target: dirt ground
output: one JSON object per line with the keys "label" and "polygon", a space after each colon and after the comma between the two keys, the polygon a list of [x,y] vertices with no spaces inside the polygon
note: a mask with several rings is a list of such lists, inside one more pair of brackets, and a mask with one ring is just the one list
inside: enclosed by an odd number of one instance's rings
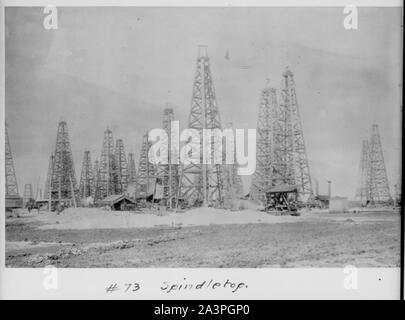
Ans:
{"label": "dirt ground", "polygon": [[359,267],[400,267],[400,215],[398,211],[370,212],[339,214],[317,213],[291,221],[291,217],[272,223],[215,224],[194,226],[167,226],[143,228],[132,228],[58,229],[44,228],[44,220],[24,216],[6,219],[6,267],[41,267],[52,264],[58,267],[194,267],[245,268],[268,267],[341,267],[350,264]]}

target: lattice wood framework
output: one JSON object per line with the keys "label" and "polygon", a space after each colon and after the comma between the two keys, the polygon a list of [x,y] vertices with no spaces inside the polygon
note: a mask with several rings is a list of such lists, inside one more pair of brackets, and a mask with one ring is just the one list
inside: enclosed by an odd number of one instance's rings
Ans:
{"label": "lattice wood framework", "polygon": [[136,173],[135,158],[133,153],[129,153],[128,156],[128,165],[129,183],[132,184],[136,184]]}
{"label": "lattice wood framework", "polygon": [[116,194],[117,178],[117,169],[114,152],[114,143],[113,134],[111,130],[107,128],[104,133],[104,137],[99,167],[99,173],[98,186],[96,190],[96,194],[95,199],[97,201],[101,200],[108,196]]}
{"label": "lattice wood framework", "polygon": [[148,140],[148,133],[145,133],[142,140],[142,144],[139,163],[137,175],[137,184],[136,197],[138,198],[145,199],[154,193],[155,188],[156,172],[156,166],[149,161],[149,157],[148,153],[151,146],[151,144]]}
{"label": "lattice wood framework", "polygon": [[54,164],[54,156],[52,153],[49,158],[48,168],[46,182],[45,180],[44,194],[44,198],[46,199],[50,199],[50,193],[49,195],[50,187],[52,179]]}
{"label": "lattice wood framework", "polygon": [[94,177],[92,165],[91,155],[89,150],[85,150],[87,151],[84,151],[82,165],[81,176],[79,186],[79,196],[81,199],[85,199],[94,195]]}
{"label": "lattice wood framework", "polygon": [[19,193],[17,180],[16,176],[15,169],[12,152],[10,144],[8,132],[7,124],[6,122],[5,129],[5,196],[8,197],[19,197]]}
{"label": "lattice wood framework", "polygon": [[[294,172],[294,184],[299,185],[299,193],[302,200],[304,200],[313,195],[312,183],[306,149],[301,119],[298,106],[294,77],[292,72],[287,68],[283,74],[282,81],[280,111],[281,116],[277,119],[282,122],[281,128],[285,127],[284,131],[286,135],[285,140],[293,142],[285,142],[286,146],[283,151],[287,160],[286,162],[288,166],[293,167],[287,169],[286,181],[290,180],[290,173]],[[288,145],[291,144],[292,148]],[[284,112],[287,114],[284,116]]]}
{"label": "lattice wood framework", "polygon": [[284,184],[293,185],[297,183],[295,177],[296,168],[294,164],[295,160],[294,151],[295,149],[293,135],[293,124],[291,116],[291,108],[285,104],[280,104],[275,100],[277,99],[274,95],[273,99],[274,103],[274,107],[272,115],[273,119],[273,147],[274,149],[272,161],[272,165],[273,169],[272,174],[272,186]]}
{"label": "lattice wood framework", "polygon": [[370,154],[369,158],[370,164],[370,199],[371,203],[387,202],[392,200],[391,196],[390,191],[386,169],[380,137],[378,124],[373,124],[372,126],[370,144]]}
{"label": "lattice wood framework", "polygon": [[167,136],[162,139],[162,152],[167,155],[166,163],[157,165],[157,169],[155,197],[161,199],[168,208],[172,209],[176,204],[176,199],[178,191],[179,181],[179,174],[178,165],[174,159],[172,159],[172,148],[176,148],[175,144],[172,146],[172,139],[171,135],[172,129],[172,121],[174,121],[174,112],[172,108],[165,108],[163,112],[163,120],[162,129],[166,131]]}
{"label": "lattice wood framework", "polygon": [[[217,129],[221,130],[221,121],[217,105],[209,59],[207,52],[206,47],[200,46],[198,55],[195,75],[194,80],[190,115],[188,128],[195,129],[198,134],[190,141],[196,141],[196,143],[190,142],[189,145],[192,148],[199,148],[200,152],[199,156],[198,163],[192,163],[181,166],[180,185],[178,195],[178,201],[184,202],[188,205],[193,206],[222,206],[223,202],[222,164],[204,164],[203,143],[203,129]],[[211,155],[214,155],[218,150],[218,144],[211,140],[207,142],[208,148],[205,150],[211,150]],[[193,152],[190,158],[197,157]]]}
{"label": "lattice wood framework", "polygon": [[32,184],[25,184],[24,186],[24,190],[23,199],[24,207],[26,206],[29,201],[34,199],[33,190],[33,188]]}
{"label": "lattice wood framework", "polygon": [[401,188],[402,184],[402,180],[400,175],[398,178],[398,182],[394,185],[395,189],[395,193],[394,198],[395,204],[399,206],[400,204],[401,206],[402,192]]}
{"label": "lattice wood framework", "polygon": [[280,100],[280,104],[277,100],[277,92],[275,88],[271,88],[269,84],[262,90],[259,111],[257,128],[256,153],[256,170],[253,176],[250,194],[251,198],[261,201],[265,201],[265,191],[274,186],[283,184],[292,185],[297,185],[299,192],[300,200],[307,201],[313,194],[312,183],[306,150],[302,125],[298,107],[295,85],[293,73],[288,69],[283,73]]}
{"label": "lattice wood framework", "polygon": [[371,131],[371,136],[369,141],[365,140],[362,143],[362,147],[359,170],[358,183],[356,191],[356,199],[360,201],[364,204],[392,203],[392,198],[390,192],[389,184],[385,164],[379,130],[378,124],[372,124]]}
{"label": "lattice wood framework", "polygon": [[116,193],[118,194],[122,194],[127,190],[128,186],[129,177],[128,168],[128,164],[126,156],[124,144],[122,139],[117,139],[116,141],[115,150],[115,154],[116,172],[117,176]]}
{"label": "lattice wood framework", "polygon": [[71,148],[66,121],[60,121],[58,125],[56,144],[52,162],[50,163],[51,173],[47,173],[51,178],[47,188],[48,195],[48,199],[50,203],[50,209],[54,209],[51,205],[60,205],[69,206],[73,205],[76,206],[77,202],[77,185],[73,158]]}
{"label": "lattice wood framework", "polygon": [[234,155],[233,163],[227,163],[223,165],[223,179],[222,177],[223,185],[223,204],[224,208],[235,208],[235,205],[237,205],[237,200],[244,195],[243,185],[241,177],[238,173],[238,166],[235,151],[236,140],[235,137],[235,131],[232,123],[227,123],[226,127],[226,131],[231,131],[233,139],[233,146],[225,144],[223,148],[223,156],[225,159],[226,155],[225,150],[229,148],[231,153],[235,154]]}
{"label": "lattice wood framework", "polygon": [[273,175],[274,153],[274,137],[273,133],[274,123],[274,113],[277,106],[277,100],[276,89],[272,88],[268,85],[262,90],[261,95],[256,133],[256,170],[253,176],[250,192],[250,197],[255,200],[261,201],[265,201],[266,194],[265,193],[270,187],[274,185],[273,181],[274,177]]}
{"label": "lattice wood framework", "polygon": [[362,147],[361,151],[359,171],[358,182],[356,192],[356,199],[360,201],[364,206],[371,199],[370,190],[370,155],[369,140],[362,140]]}
{"label": "lattice wood framework", "polygon": [[96,159],[94,162],[93,169],[93,187],[92,189],[93,193],[92,195],[93,199],[96,199],[96,194],[99,187],[100,181],[100,175],[99,160]]}

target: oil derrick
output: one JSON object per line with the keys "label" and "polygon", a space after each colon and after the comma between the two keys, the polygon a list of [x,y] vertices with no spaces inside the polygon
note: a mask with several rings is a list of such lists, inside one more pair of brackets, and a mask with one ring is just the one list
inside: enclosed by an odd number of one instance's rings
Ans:
{"label": "oil derrick", "polygon": [[19,194],[18,187],[15,170],[13,158],[8,135],[7,123],[6,122],[5,129],[5,194],[6,198],[19,198]]}
{"label": "oil derrick", "polygon": [[125,151],[123,141],[122,139],[117,139],[116,141],[115,152],[116,174],[117,175],[116,192],[118,194],[122,194],[127,190],[128,186],[128,181],[129,177],[128,170],[128,165]]}
{"label": "oil derrick", "polygon": [[90,151],[86,150],[84,152],[81,175],[79,189],[79,195],[80,199],[85,199],[89,197],[93,196],[93,189],[94,185],[93,176],[94,178],[92,167],[92,163],[91,158]]}
{"label": "oil derrick", "polygon": [[136,184],[136,169],[134,155],[133,153],[129,153],[128,156],[128,180],[129,184]]}
{"label": "oil derrick", "polygon": [[273,160],[274,140],[273,129],[274,113],[277,106],[277,100],[276,89],[266,86],[261,93],[261,97],[258,118],[256,133],[257,134],[256,141],[256,170],[253,176],[250,193],[250,197],[255,200],[261,201],[265,201],[265,194],[266,190],[273,186]]}
{"label": "oil derrick", "polygon": [[356,193],[356,200],[360,201],[364,206],[370,199],[370,153],[369,144],[368,140],[362,140],[362,148],[361,152],[360,161],[358,181]]}
{"label": "oil derrick", "polygon": [[[283,157],[288,161],[283,161],[287,167],[283,174],[286,175],[283,177],[277,177],[277,181],[281,178],[286,181],[290,182],[290,175],[294,175],[294,184],[298,186],[299,195],[302,200],[306,200],[313,195],[312,182],[310,175],[310,171],[307,157],[302,125],[297,102],[294,78],[292,72],[288,69],[283,73],[281,93],[281,99],[279,111],[276,115],[278,124],[275,127],[276,130],[281,130],[283,138],[275,143],[275,147],[280,153],[284,153]],[[277,158],[276,163],[281,164]]]}
{"label": "oil derrick", "polygon": [[[221,123],[215,95],[209,60],[206,47],[200,47],[197,59],[197,63],[193,87],[191,108],[188,125],[189,129],[194,129],[200,134],[191,139],[197,143],[189,142],[190,148],[199,148],[200,152],[199,160],[192,153],[191,157],[197,159],[197,163],[184,164],[181,166],[180,185],[178,195],[178,202],[181,201],[190,206],[197,206],[202,204],[204,206],[221,206],[223,203],[222,191],[223,187],[222,182],[222,164],[204,163],[204,149],[206,153],[211,152],[211,159],[221,146],[211,141],[207,143],[207,147],[203,148],[203,129],[217,129],[221,130]],[[223,143],[221,138],[220,144]]]}
{"label": "oil derrick", "polygon": [[402,196],[402,192],[401,188],[402,184],[402,165],[399,169],[398,175],[397,182],[394,186],[394,204],[397,206],[401,206]]}
{"label": "oil derrick", "polygon": [[157,170],[156,175],[156,182],[155,199],[161,199],[168,208],[172,209],[175,205],[176,198],[178,190],[178,165],[172,159],[171,130],[172,132],[171,124],[174,119],[174,114],[172,108],[165,108],[163,115],[163,124],[162,129],[166,131],[167,136],[162,141],[162,152],[167,152],[167,158],[164,164],[158,164],[156,167]]}
{"label": "oil derrick", "polygon": [[48,169],[47,174],[47,178],[45,183],[44,194],[44,198],[49,200],[51,199],[50,190],[51,190],[50,188],[53,174],[54,162],[54,155],[52,154],[49,159]]}
{"label": "oil derrick", "polygon": [[392,199],[390,193],[386,169],[383,154],[379,132],[378,124],[373,124],[370,142],[370,154],[369,158],[370,164],[370,203],[379,203],[390,202]]}
{"label": "oil derrick", "polygon": [[400,206],[401,204],[401,193],[402,195],[401,188],[401,178],[399,178],[397,184],[395,184],[395,205]]}
{"label": "oil derrick", "polygon": [[50,201],[65,205],[72,205],[76,206],[77,187],[74,166],[70,143],[68,134],[67,123],[64,121],[59,122],[53,164],[51,183],[48,190],[50,194]]}
{"label": "oil derrick", "polygon": [[116,194],[117,177],[116,170],[116,166],[114,152],[114,143],[112,131],[110,129],[106,129],[104,133],[104,137],[101,156],[99,167],[99,176],[98,187],[96,191],[96,196],[95,200],[97,201],[101,200],[110,195]]}
{"label": "oil derrick", "polygon": [[290,112],[290,108],[286,107],[277,103],[274,96],[273,123],[273,164],[272,162],[273,170],[273,181],[272,185],[281,185],[283,184],[292,185],[296,184],[295,176],[294,155],[294,149],[293,128],[291,116]]}
{"label": "oil derrick", "polygon": [[43,199],[42,196],[42,189],[40,187],[40,178],[39,176],[37,181],[36,188],[36,193],[35,200]]}
{"label": "oil derrick", "polygon": [[235,135],[232,123],[228,123],[226,126],[226,130],[231,130],[233,139],[233,147],[226,144],[225,147],[226,149],[230,148],[230,153],[234,155],[233,158],[233,163],[227,163],[223,165],[223,179],[222,177],[223,185],[223,199],[225,208],[235,208],[236,200],[243,196],[243,186],[241,177],[238,173],[238,166],[236,158],[235,149]]}
{"label": "oil derrick", "polygon": [[23,201],[23,205],[25,208],[28,202],[33,200],[34,198],[33,193],[33,189],[32,184],[25,184],[24,187]]}
{"label": "oil derrick", "polygon": [[99,161],[97,160],[94,161],[93,170],[93,189],[92,187],[93,195],[92,193],[93,199],[96,199],[96,194],[98,189],[99,191],[100,178]]}
{"label": "oil derrick", "polygon": [[137,176],[135,162],[134,154],[130,152],[129,154],[128,152],[128,188],[126,192],[126,194],[135,199],[137,198],[137,187],[138,189],[137,182]]}
{"label": "oil derrick", "polygon": [[137,179],[137,187],[136,194],[137,198],[145,199],[152,194],[155,187],[154,185],[155,181],[156,169],[154,165],[150,163],[148,154],[151,144],[148,140],[148,132],[143,137],[139,164],[138,168]]}

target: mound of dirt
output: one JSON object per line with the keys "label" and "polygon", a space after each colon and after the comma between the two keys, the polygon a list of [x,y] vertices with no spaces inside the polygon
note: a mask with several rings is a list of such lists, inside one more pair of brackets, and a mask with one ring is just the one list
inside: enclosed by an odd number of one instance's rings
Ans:
{"label": "mound of dirt", "polygon": [[258,223],[271,223],[296,222],[301,217],[279,216],[269,215],[267,213],[252,209],[234,211],[222,209],[208,208],[196,208],[183,212],[173,212],[166,215],[161,215],[150,213],[139,213],[127,211],[108,211],[98,208],[68,208],[59,214],[51,213],[47,213],[36,216],[35,218],[44,224],[39,227],[42,229],[100,229],[123,228],[149,228],[159,226],[167,226],[171,227],[178,226],[206,225],[215,224],[235,224]]}

